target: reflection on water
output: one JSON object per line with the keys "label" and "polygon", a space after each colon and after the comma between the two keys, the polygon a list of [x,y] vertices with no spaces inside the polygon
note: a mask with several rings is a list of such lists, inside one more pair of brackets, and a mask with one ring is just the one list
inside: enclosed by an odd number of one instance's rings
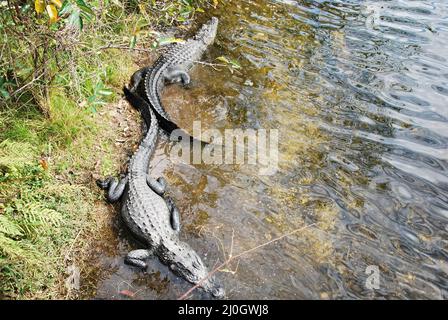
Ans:
{"label": "reflection on water", "polygon": [[[232,73],[200,65],[193,71],[194,86],[188,90],[172,86],[165,91],[164,102],[172,117],[190,131],[194,120],[201,120],[203,128],[279,128],[279,170],[273,176],[258,176],[257,171],[249,167],[194,165],[171,161],[168,157],[170,145],[162,142],[153,161],[152,171],[155,176],[162,174],[169,178],[171,192],[182,212],[183,228],[182,237],[194,246],[210,267],[228,256],[231,249],[234,254],[247,250],[305,225],[316,223],[313,227],[242,257],[219,274],[230,298],[314,299],[337,298],[448,298],[448,173],[448,107],[448,2],[441,0],[399,1],[332,0],[223,1],[211,14],[220,17],[218,40],[207,56],[208,62],[221,55],[237,59],[242,65],[240,72]],[[121,241],[114,252],[101,256],[101,265],[106,271],[98,285],[97,298],[120,298],[119,290],[131,290],[138,299],[160,299],[177,297],[191,287],[175,277],[156,261],[152,261],[146,274],[123,265],[123,254],[136,244]],[[366,288],[366,268],[370,265],[379,266],[381,286],[376,291]],[[193,298],[202,298],[198,291]]]}

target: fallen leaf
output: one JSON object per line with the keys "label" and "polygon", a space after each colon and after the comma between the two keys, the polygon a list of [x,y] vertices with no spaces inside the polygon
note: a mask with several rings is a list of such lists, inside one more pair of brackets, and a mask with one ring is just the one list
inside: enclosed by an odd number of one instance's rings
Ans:
{"label": "fallen leaf", "polygon": [[48,163],[46,159],[45,158],[41,158],[39,161],[39,163],[44,170],[48,170]]}
{"label": "fallen leaf", "polygon": [[122,295],[132,298],[135,296],[135,293],[132,292],[128,290],[121,290],[120,293]]}

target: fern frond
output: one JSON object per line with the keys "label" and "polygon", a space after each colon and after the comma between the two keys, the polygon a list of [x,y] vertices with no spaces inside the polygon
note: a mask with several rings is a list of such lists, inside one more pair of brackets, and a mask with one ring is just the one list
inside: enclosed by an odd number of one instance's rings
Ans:
{"label": "fern frond", "polygon": [[30,203],[25,206],[22,213],[26,220],[35,223],[40,223],[46,226],[53,226],[57,227],[61,225],[63,221],[63,217],[61,213],[55,210],[43,207],[40,203]]}
{"label": "fern frond", "polygon": [[31,163],[35,160],[36,152],[36,148],[32,144],[23,142],[11,141],[7,139],[0,143],[0,165],[9,167],[10,166],[15,166],[24,164]]}
{"label": "fern frond", "polygon": [[6,235],[14,237],[15,236],[21,236],[23,235],[23,231],[17,223],[17,222],[11,219],[4,215],[0,215],[0,233],[2,233]]}
{"label": "fern frond", "polygon": [[26,235],[30,235],[41,234],[47,234],[54,231],[64,223],[63,214],[55,210],[44,207],[41,203],[24,203],[20,201],[16,201],[16,207],[18,219],[17,219],[20,226]]}
{"label": "fern frond", "polygon": [[14,260],[20,260],[25,261],[28,263],[35,264],[39,262],[38,255],[39,255],[36,249],[32,246],[28,244],[23,243],[22,241],[18,241],[11,239],[4,235],[0,233],[0,252],[1,254]]}

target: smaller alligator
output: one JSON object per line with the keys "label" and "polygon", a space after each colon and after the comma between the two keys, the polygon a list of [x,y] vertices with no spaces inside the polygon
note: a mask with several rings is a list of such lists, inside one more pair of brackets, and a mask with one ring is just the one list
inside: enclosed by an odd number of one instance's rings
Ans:
{"label": "smaller alligator", "polygon": [[[147,101],[155,113],[161,127],[170,135],[173,130],[180,129],[178,125],[171,121],[169,116],[164,109],[161,102],[161,93],[166,83],[181,83],[185,86],[191,82],[188,72],[193,66],[195,62],[199,60],[209,45],[213,43],[216,36],[218,24],[218,19],[213,17],[201,27],[194,37],[184,42],[179,42],[169,45],[164,52],[156,61],[152,66],[143,68],[134,73],[131,78],[131,91],[136,92]],[[189,140],[194,140],[191,136]]]}
{"label": "smaller alligator", "polygon": [[132,234],[145,245],[146,249],[140,249],[129,252],[125,260],[129,264],[142,268],[147,268],[146,260],[152,256],[156,256],[176,274],[194,284],[199,284],[205,291],[211,293],[215,298],[224,296],[224,291],[214,277],[209,277],[209,272],[199,256],[187,243],[180,241],[179,236],[179,213],[171,199],[162,197],[166,184],[163,179],[154,180],[148,173],[149,162],[157,142],[159,127],[158,122],[153,111],[141,97],[124,88],[125,95],[130,104],[140,110],[147,126],[147,132],[129,163],[128,174],[118,182],[115,178],[109,177],[104,180],[97,180],[98,186],[107,191],[107,199],[111,202],[121,200],[121,215],[125,224]]}

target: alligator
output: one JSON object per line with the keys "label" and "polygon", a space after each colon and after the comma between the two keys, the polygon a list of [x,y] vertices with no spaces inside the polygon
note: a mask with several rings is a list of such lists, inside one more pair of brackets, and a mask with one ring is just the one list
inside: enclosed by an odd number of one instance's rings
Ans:
{"label": "alligator", "polygon": [[165,191],[166,183],[163,178],[155,179],[148,174],[149,162],[157,142],[159,127],[158,121],[153,111],[145,100],[125,87],[124,92],[126,98],[130,104],[140,110],[146,124],[145,134],[137,150],[132,157],[129,163],[127,175],[118,180],[112,177],[97,181],[98,186],[107,191],[107,198],[109,202],[115,202],[121,200],[121,216],[124,223],[134,237],[145,246],[145,249],[134,250],[128,253],[125,259],[125,263],[142,268],[147,268],[146,260],[153,256],[158,257],[161,262],[166,265],[177,275],[192,283],[200,286],[207,292],[218,298],[223,297],[224,290],[214,277],[210,277],[207,268],[197,253],[186,243],[179,239],[180,224],[179,219],[179,212],[171,198],[163,197]]}
{"label": "alligator", "polygon": [[[169,116],[163,107],[160,97],[164,88],[167,83],[180,83],[184,86],[189,85],[191,80],[188,72],[193,66],[195,62],[199,60],[209,45],[213,43],[216,36],[218,24],[218,19],[213,17],[201,27],[194,37],[184,42],[178,42],[170,44],[152,66],[145,67],[140,69],[133,74],[131,78],[131,86],[130,90],[137,93],[146,100],[153,109],[159,122],[160,126],[166,133],[170,134],[175,130],[181,130],[177,124],[171,121]],[[182,135],[193,140],[195,139],[183,132]]]}

